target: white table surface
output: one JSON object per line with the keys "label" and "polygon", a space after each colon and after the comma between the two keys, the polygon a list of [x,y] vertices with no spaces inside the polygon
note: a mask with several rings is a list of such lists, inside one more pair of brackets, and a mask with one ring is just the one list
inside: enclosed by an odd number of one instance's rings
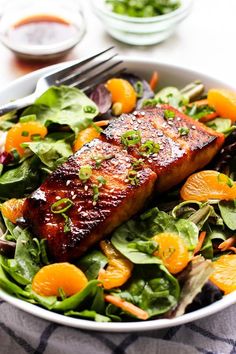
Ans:
{"label": "white table surface", "polygon": [[[226,81],[230,84],[236,86],[236,50],[235,46],[236,42],[236,0],[195,0],[194,6],[191,14],[178,28],[175,33],[169,39],[162,43],[151,46],[140,47],[123,44],[113,39],[106,33],[102,24],[94,15],[91,10],[89,4],[89,0],[81,0],[85,8],[85,14],[87,25],[87,33],[82,41],[69,55],[66,60],[78,58],[110,45],[115,45],[119,53],[127,55],[145,56],[169,63],[173,63],[207,73]],[[30,71],[37,69],[41,65],[31,65],[19,62],[10,51],[0,44],[0,84],[5,84]],[[1,9],[1,2],[6,0],[0,0],[0,11]]]}

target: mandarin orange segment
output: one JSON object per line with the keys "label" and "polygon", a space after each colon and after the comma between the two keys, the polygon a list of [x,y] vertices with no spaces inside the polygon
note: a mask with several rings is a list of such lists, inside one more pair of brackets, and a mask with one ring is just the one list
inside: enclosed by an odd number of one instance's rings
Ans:
{"label": "mandarin orange segment", "polygon": [[118,102],[122,104],[122,113],[129,113],[135,108],[136,104],[137,96],[135,91],[132,85],[126,80],[118,78],[115,78],[108,80],[106,84],[107,89],[111,92],[112,97],[112,101],[113,103],[117,103]]}
{"label": "mandarin orange segment", "polygon": [[217,286],[226,294],[228,294],[234,291],[236,291],[236,254],[231,254],[233,255],[223,255],[220,257],[214,262],[213,261],[214,271],[212,275],[211,274],[210,280]]}
{"label": "mandarin orange segment", "polygon": [[30,142],[34,140],[34,137],[38,137],[43,138],[47,135],[47,128],[43,125],[40,123],[36,121],[29,121],[31,122],[18,123],[11,128],[8,132],[6,138],[5,146],[5,150],[6,152],[10,152],[15,149],[16,149],[18,153],[22,156],[24,155],[25,149],[20,145],[23,143]]}
{"label": "mandarin orange segment", "polygon": [[85,275],[79,268],[72,264],[66,262],[64,263],[56,263],[45,266],[40,269],[33,279],[32,286],[32,290],[38,294],[42,296],[60,296],[60,288],[67,295],[65,296],[70,296],[80,291],[87,285],[88,281]]}
{"label": "mandarin orange segment", "polygon": [[194,174],[189,177],[181,189],[180,194],[182,199],[185,200],[208,201],[209,199],[226,200],[232,200],[236,198],[236,183],[234,182],[226,175],[213,170],[205,170]]}
{"label": "mandarin orange segment", "polygon": [[99,130],[94,127],[89,127],[79,132],[79,133],[74,143],[73,150],[75,152],[79,150],[82,146],[96,138],[99,138],[100,136]]}
{"label": "mandarin orange segment", "polygon": [[1,205],[1,211],[4,217],[5,217],[15,224],[17,220],[18,219],[22,217],[23,217],[24,207],[25,199],[17,199],[13,198],[6,201]]}
{"label": "mandarin orange segment", "polygon": [[170,273],[174,274],[178,273],[184,269],[187,265],[190,260],[190,256],[188,250],[188,248],[184,241],[179,235],[170,233],[162,233],[155,235],[152,239],[158,243],[158,250],[154,252],[154,256],[161,258],[164,264]]}
{"label": "mandarin orange segment", "polygon": [[230,118],[234,123],[236,120],[236,92],[226,89],[210,89],[208,93],[208,99],[209,105],[210,105],[215,108],[216,112],[221,116],[223,117]]}
{"label": "mandarin orange segment", "polygon": [[106,269],[107,270],[101,269],[99,273],[98,280],[102,282],[104,289],[110,289],[121,286],[129,279],[132,273],[133,268],[133,264],[111,245],[111,243],[106,241],[101,241],[100,244],[101,249],[108,259],[108,266]]}

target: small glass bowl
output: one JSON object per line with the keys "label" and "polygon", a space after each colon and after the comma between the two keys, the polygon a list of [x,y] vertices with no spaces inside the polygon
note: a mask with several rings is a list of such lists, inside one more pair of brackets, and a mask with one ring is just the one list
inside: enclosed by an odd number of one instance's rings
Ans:
{"label": "small glass bowl", "polygon": [[[20,58],[40,61],[57,59],[65,55],[74,47],[78,44],[85,34],[85,23],[82,9],[78,0],[10,0],[3,8],[0,21],[0,39],[3,44]],[[73,26],[74,29],[69,37],[45,44],[41,43],[34,44],[30,43],[25,43],[20,41],[12,40],[10,34],[11,29],[23,21],[31,18],[35,18],[37,17],[54,18],[60,19]],[[39,32],[36,36],[40,37]]]}
{"label": "small glass bowl", "polygon": [[105,2],[105,0],[90,0],[94,12],[101,21],[109,34],[116,39],[122,42],[133,45],[150,45],[158,43],[168,38],[175,30],[177,26],[189,13],[191,9],[193,0],[181,0],[181,6],[177,9],[167,14],[153,17],[145,17],[143,18],[120,15],[113,12]]}

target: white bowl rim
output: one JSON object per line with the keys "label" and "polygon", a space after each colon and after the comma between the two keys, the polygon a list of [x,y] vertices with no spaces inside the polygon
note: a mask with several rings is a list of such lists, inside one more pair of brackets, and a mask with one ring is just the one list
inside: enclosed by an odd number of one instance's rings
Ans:
{"label": "white bowl rim", "polygon": [[193,0],[181,0],[181,2],[180,7],[175,10],[163,15],[154,16],[150,17],[133,17],[125,15],[122,15],[115,13],[108,9],[104,8],[101,6],[99,6],[99,1],[97,0],[91,0],[91,1],[96,9],[105,15],[114,19],[126,22],[135,23],[147,23],[158,22],[167,21],[172,18],[177,16],[190,9],[193,3]]}
{"label": "white bowl rim", "polygon": [[[97,322],[76,318],[69,317],[53,312],[19,299],[5,292],[4,290],[0,289],[0,298],[20,309],[37,317],[63,325],[76,328],[105,332],[127,332],[144,331],[162,329],[180,325],[212,315],[236,303],[236,291],[230,294],[226,295],[221,299],[210,305],[193,312],[185,314],[179,317],[172,319],[160,319],[138,322]],[[138,64],[143,65],[148,63],[153,65],[165,67],[169,70],[181,70],[189,74],[194,78],[200,76],[213,81],[232,89],[234,88],[224,82],[206,74],[193,70],[184,68],[183,66],[168,64],[151,59],[131,57],[120,56],[122,60],[130,64]],[[65,62],[47,67],[33,72],[22,77],[5,86],[5,88],[0,91],[0,95],[5,91],[10,90],[15,86],[21,86],[32,81],[36,84],[37,79],[41,76],[61,66],[68,65],[69,62]]]}

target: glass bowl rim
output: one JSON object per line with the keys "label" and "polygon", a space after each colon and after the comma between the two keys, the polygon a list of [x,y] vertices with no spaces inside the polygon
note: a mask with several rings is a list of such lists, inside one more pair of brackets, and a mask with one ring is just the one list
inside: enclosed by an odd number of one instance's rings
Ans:
{"label": "glass bowl rim", "polygon": [[181,2],[180,7],[173,11],[167,14],[149,17],[132,17],[130,16],[117,14],[106,8],[100,5],[100,1],[96,0],[90,0],[96,10],[108,17],[125,22],[134,23],[143,23],[162,22],[167,21],[176,17],[184,12],[189,10],[193,3],[193,0],[180,0]]}

